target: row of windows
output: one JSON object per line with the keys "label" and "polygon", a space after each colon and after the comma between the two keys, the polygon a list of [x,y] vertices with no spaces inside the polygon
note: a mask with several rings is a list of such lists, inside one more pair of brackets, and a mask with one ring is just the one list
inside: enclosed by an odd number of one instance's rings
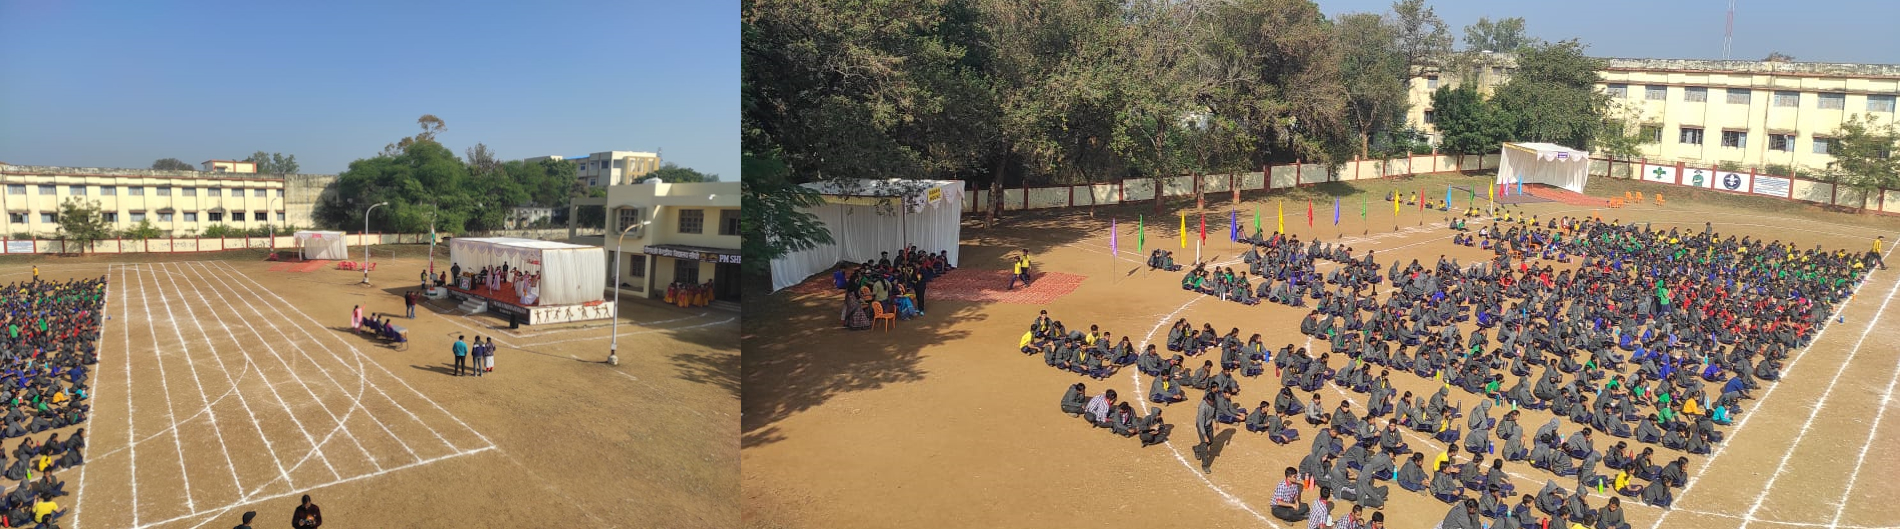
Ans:
{"label": "row of windows", "polygon": [[[1872,112],[1896,112],[1896,95],[1867,95],[1866,110]],[[1770,105],[1777,107],[1799,107],[1802,93],[1794,91],[1773,91]],[[1845,93],[1818,93],[1817,109],[1845,110]],[[1744,88],[1726,88],[1724,93],[1726,104],[1750,104],[1753,90]],[[1684,87],[1684,102],[1708,102],[1709,87]],[[1667,87],[1663,85],[1645,85],[1644,90],[1644,99],[1658,101],[1665,100],[1667,96]],[[1608,84],[1604,91],[1613,98],[1629,98],[1629,86],[1625,84]]]}
{"label": "row of windows", "polygon": [[[682,209],[679,213],[678,233],[687,234],[703,234],[703,225],[705,221],[704,210],[700,209]],[[739,210],[720,210],[719,229],[718,235],[739,235]]]}
{"label": "row of windows", "polygon": [[[1793,153],[1796,138],[1793,134],[1772,133],[1768,135],[1768,150]],[[1690,145],[1702,145],[1704,141],[1704,129],[1699,127],[1679,127],[1678,143]],[[1721,147],[1747,148],[1748,132],[1724,130],[1721,137]],[[1817,137],[1812,139],[1812,152],[1818,154],[1827,154],[1833,142],[1830,138]],[[1658,126],[1644,126],[1642,132],[1650,141],[1659,143],[1662,139],[1662,128]]]}
{"label": "row of windows", "polygon": [[[23,184],[8,184],[7,189],[8,195],[27,195],[27,186]],[[37,186],[39,195],[48,196],[56,195],[58,186],[42,184]],[[88,195],[88,186],[80,185],[67,186],[70,195],[81,196]],[[202,188],[206,196],[227,196],[227,189],[216,187]],[[100,196],[117,196],[118,186],[98,186]],[[128,196],[143,196],[145,191],[144,186],[126,186]],[[154,186],[155,196],[170,196],[173,188],[169,186]],[[200,188],[192,187],[179,187],[181,196],[196,196]],[[232,188],[228,190],[228,197],[243,197],[246,189]],[[267,189],[251,189],[251,197],[267,197]],[[284,197],[282,189],[275,189],[275,197]]]}
{"label": "row of windows", "polygon": [[[27,222],[27,213],[9,213],[10,223],[23,224]],[[131,223],[139,223],[148,220],[147,213],[128,213],[128,218]],[[57,213],[39,213],[40,223],[57,223]],[[207,212],[208,222],[223,222],[225,217],[224,213],[218,212]],[[266,212],[259,211],[250,213],[249,217],[258,222],[266,222],[268,217]],[[231,222],[245,222],[247,217],[245,212],[230,212]],[[184,222],[198,222],[199,212],[186,212],[182,214]],[[173,213],[157,213],[157,222],[173,222],[175,217]],[[115,223],[119,221],[119,216],[117,212],[102,212],[105,221]],[[276,213],[276,222],[285,222],[285,213]]]}

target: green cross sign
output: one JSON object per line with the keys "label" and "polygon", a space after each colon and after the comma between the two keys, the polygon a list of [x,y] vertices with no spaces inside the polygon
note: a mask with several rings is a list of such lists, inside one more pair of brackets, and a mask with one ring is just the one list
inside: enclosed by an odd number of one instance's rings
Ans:
{"label": "green cross sign", "polygon": [[1658,167],[1651,173],[1655,175],[1658,180],[1664,178],[1667,173],[1662,167]]}

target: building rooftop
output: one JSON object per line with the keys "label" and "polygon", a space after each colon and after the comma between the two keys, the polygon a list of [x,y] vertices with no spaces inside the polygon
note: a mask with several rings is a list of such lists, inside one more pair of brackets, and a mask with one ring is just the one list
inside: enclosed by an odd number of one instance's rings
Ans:
{"label": "building rooftop", "polygon": [[1875,64],[1808,62],[1772,62],[1745,60],[1665,59],[1647,58],[1605,58],[1609,70],[1646,70],[1657,71],[1746,73],[1759,74],[1798,74],[1843,77],[1900,77],[1900,64]]}

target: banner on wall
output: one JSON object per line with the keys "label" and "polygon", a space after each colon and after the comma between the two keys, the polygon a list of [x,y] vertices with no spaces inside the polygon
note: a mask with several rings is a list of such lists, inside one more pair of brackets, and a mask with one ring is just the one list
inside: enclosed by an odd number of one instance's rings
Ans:
{"label": "banner on wall", "polygon": [[23,241],[11,240],[6,242],[5,253],[34,253],[34,241],[29,240]]}
{"label": "banner on wall", "polygon": [[1714,182],[1714,188],[1726,191],[1745,193],[1749,191],[1750,177],[1751,175],[1747,173],[1727,172],[1720,172]]}
{"label": "banner on wall", "polygon": [[1642,179],[1646,181],[1654,182],[1669,183],[1673,184],[1676,180],[1676,168],[1673,166],[1663,166],[1646,164],[1643,166]]}
{"label": "banner on wall", "polygon": [[1681,180],[1681,185],[1706,188],[1712,187],[1714,179],[1713,171],[1707,169],[1693,168],[1684,168]]}
{"label": "banner on wall", "polygon": [[1790,191],[1791,182],[1789,178],[1767,175],[1755,175],[1753,183],[1754,187],[1754,193],[1786,198],[1791,196]]}

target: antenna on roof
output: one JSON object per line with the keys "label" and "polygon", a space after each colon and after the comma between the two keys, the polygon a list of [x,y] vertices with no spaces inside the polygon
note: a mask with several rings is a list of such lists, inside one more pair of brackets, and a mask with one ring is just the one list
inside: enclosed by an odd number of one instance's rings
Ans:
{"label": "antenna on roof", "polygon": [[1733,25],[1735,9],[1735,4],[1734,0],[1729,0],[1728,7],[1723,48],[1723,60],[1729,60],[1731,55]]}

